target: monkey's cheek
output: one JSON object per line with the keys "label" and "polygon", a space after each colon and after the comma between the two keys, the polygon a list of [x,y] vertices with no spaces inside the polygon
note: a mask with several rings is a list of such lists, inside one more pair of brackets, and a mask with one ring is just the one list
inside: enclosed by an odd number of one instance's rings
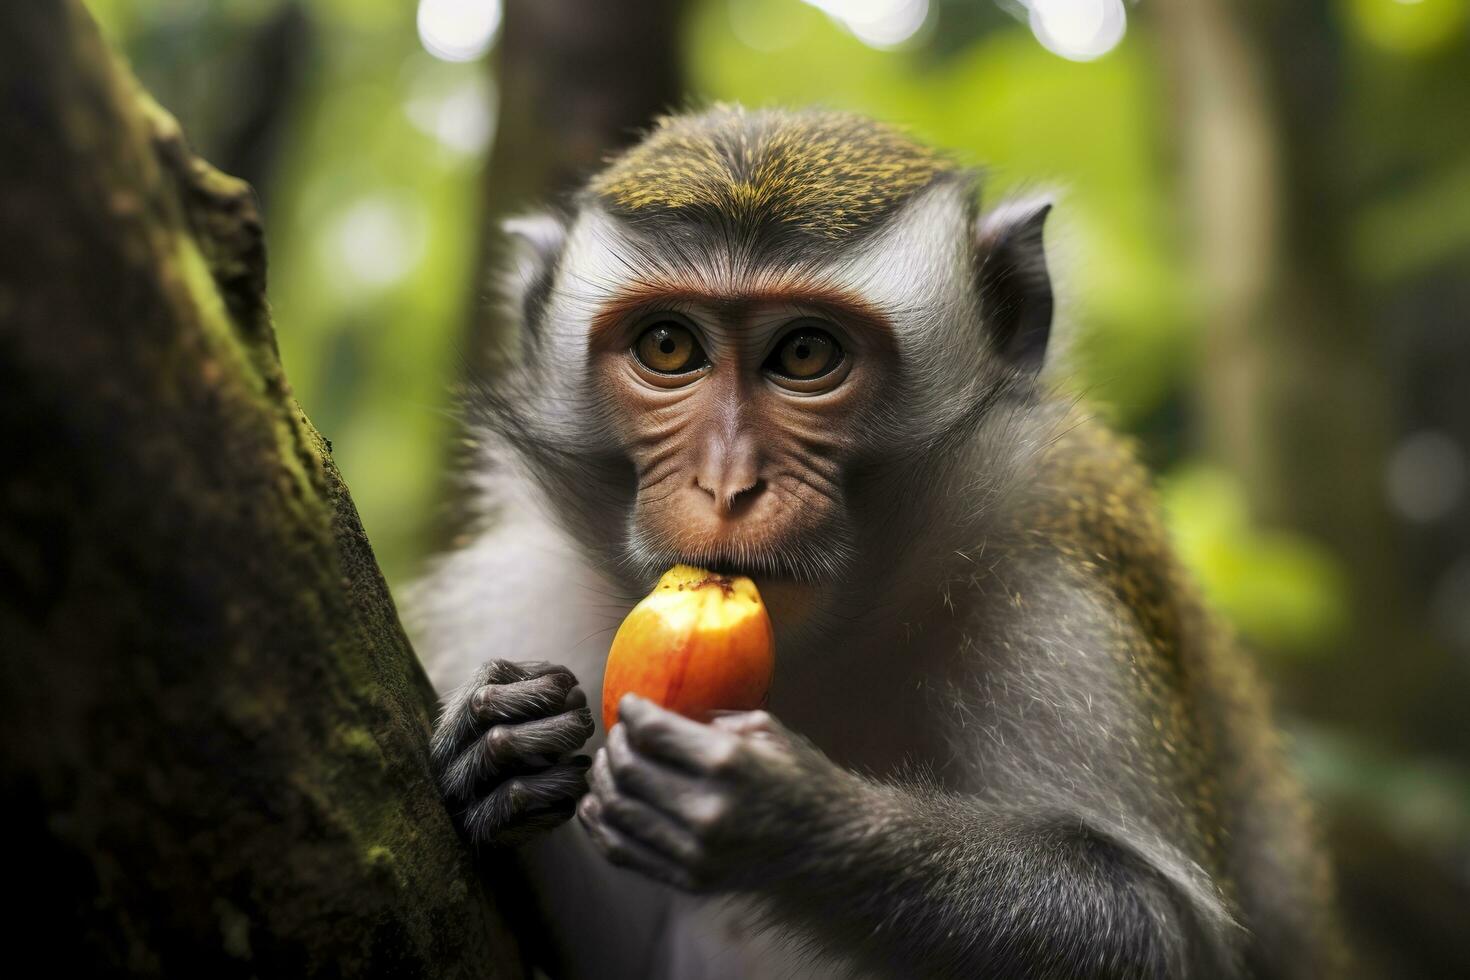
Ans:
{"label": "monkey's cheek", "polygon": [[822,608],[825,593],[822,587],[808,581],[764,576],[757,574],[751,576],[760,590],[773,622],[785,630],[799,629],[813,620]]}

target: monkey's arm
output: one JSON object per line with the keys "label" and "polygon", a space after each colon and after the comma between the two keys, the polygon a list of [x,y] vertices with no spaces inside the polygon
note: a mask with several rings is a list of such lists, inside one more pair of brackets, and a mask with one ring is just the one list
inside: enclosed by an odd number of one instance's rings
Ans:
{"label": "monkey's arm", "polygon": [[703,726],[631,697],[620,708],[623,720],[596,759],[578,816],[609,859],[689,891],[738,891],[762,899],[777,925],[815,936],[828,951],[899,975],[1055,978],[1231,977],[1233,927],[1207,878],[1133,815],[1104,815],[1065,801],[1006,806],[971,796],[877,783],[845,771],[761,712],[728,716]]}

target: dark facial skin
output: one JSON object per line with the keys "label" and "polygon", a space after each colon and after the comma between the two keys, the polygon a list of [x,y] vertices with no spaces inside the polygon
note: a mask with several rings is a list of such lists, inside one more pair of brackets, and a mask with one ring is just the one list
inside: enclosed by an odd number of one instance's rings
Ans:
{"label": "dark facial skin", "polygon": [[619,439],[638,476],[632,519],[638,546],[669,560],[720,566],[755,574],[774,571],[777,577],[816,577],[815,563],[844,553],[848,516],[842,490],[844,474],[881,390],[893,379],[892,338],[886,323],[855,305],[799,295],[747,298],[681,293],[632,296],[599,322],[590,342],[591,373]]}

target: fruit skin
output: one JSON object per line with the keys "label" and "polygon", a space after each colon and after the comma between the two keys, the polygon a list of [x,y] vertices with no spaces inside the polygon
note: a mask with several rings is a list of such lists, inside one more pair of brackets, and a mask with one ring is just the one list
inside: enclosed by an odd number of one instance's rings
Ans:
{"label": "fruit skin", "polygon": [[686,565],[675,565],[660,580],[657,587],[626,616],[613,641],[607,659],[602,692],[603,719],[608,731],[618,720],[618,700],[630,691],[688,717],[703,721],[713,709],[752,710],[765,704],[774,671],[774,634],[768,614],[753,582],[747,577],[722,575]]}

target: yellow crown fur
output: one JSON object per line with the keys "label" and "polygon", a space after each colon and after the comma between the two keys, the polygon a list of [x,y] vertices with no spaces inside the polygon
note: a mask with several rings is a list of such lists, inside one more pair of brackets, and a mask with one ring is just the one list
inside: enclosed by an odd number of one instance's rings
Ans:
{"label": "yellow crown fur", "polygon": [[763,219],[797,226],[823,237],[837,238],[876,221],[937,176],[956,169],[947,158],[893,128],[858,115],[834,112],[748,111],[739,106],[718,105],[700,114],[663,117],[645,140],[618,157],[591,184],[589,188],[617,210],[634,214],[660,210],[703,210],[744,220]]}

